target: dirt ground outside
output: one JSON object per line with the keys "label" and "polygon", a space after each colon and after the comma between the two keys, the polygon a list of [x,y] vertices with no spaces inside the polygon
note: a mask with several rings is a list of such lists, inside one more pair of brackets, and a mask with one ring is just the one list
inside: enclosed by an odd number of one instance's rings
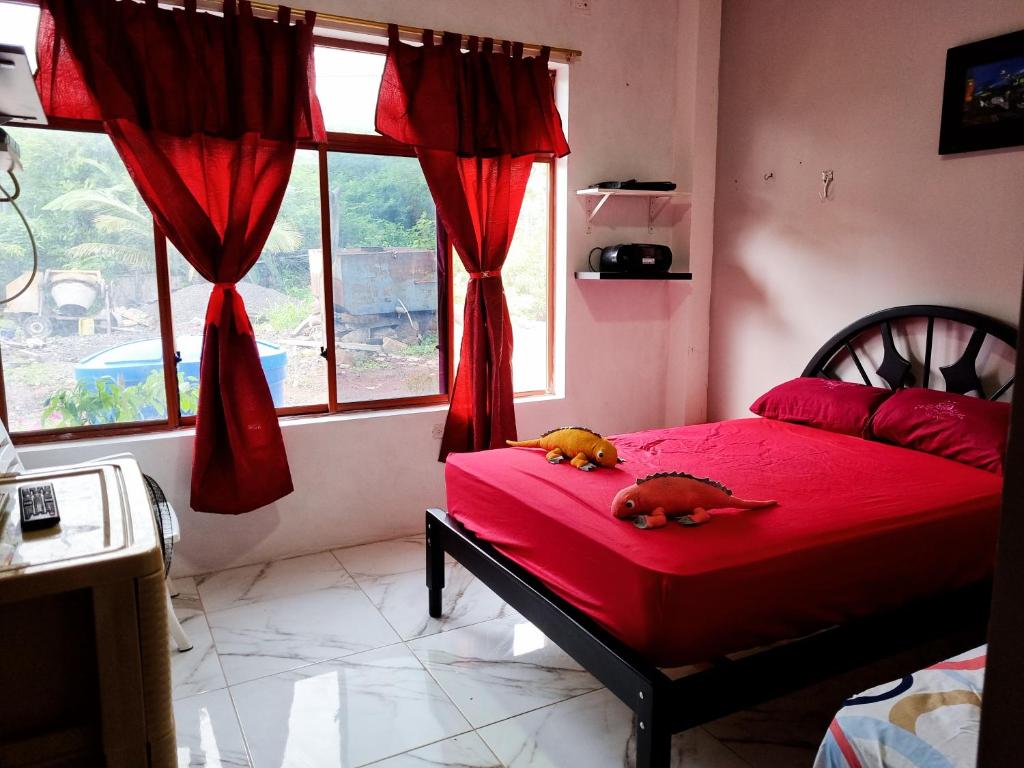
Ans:
{"label": "dirt ground outside", "polygon": [[[64,324],[44,338],[30,338],[13,323],[0,321],[0,339],[10,430],[20,432],[60,426],[59,416],[44,421],[43,414],[48,400],[56,393],[75,389],[75,365],[97,353],[132,342],[159,339],[156,305],[143,305],[131,314],[136,325],[118,325],[108,332],[105,326]],[[339,399],[348,402],[438,393],[439,383],[436,337],[409,327],[400,333],[384,332],[392,337],[385,349],[384,338],[375,338],[371,351],[338,348]],[[278,405],[313,405],[327,403],[327,365],[319,350],[323,341],[322,322],[317,315],[304,325],[275,322],[276,315],[295,301],[283,293],[247,284],[242,288],[258,340],[279,346],[287,352],[284,398]],[[172,300],[176,336],[201,335],[209,287],[198,285],[175,291]],[[147,409],[147,418],[160,420],[165,410],[161,393],[156,409]],[[154,371],[160,369],[163,361],[159,358],[147,361]]]}

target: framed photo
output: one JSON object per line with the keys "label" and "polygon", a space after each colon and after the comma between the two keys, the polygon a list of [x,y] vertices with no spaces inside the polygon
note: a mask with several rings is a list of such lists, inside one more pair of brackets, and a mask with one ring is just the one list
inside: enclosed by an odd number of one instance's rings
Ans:
{"label": "framed photo", "polygon": [[947,53],[939,148],[939,154],[947,154],[1024,145],[1024,30],[952,48]]}

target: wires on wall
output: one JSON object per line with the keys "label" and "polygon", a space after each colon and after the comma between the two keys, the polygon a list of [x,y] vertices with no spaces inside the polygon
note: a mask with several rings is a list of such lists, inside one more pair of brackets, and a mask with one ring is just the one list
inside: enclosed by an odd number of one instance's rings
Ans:
{"label": "wires on wall", "polygon": [[38,270],[38,250],[34,235],[27,219],[16,201],[20,194],[20,183],[12,171],[7,172],[14,184],[14,189],[13,193],[7,191],[7,189],[0,183],[0,204],[10,203],[20,218],[28,234],[32,249],[33,264],[30,276],[24,286],[15,293],[0,300],[0,305],[7,304],[25,293],[36,278]]}

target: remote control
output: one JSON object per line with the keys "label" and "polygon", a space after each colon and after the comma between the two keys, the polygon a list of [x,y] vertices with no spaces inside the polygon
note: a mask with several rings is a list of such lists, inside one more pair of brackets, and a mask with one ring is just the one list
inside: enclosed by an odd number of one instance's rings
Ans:
{"label": "remote control", "polygon": [[47,483],[34,486],[24,486],[19,489],[19,494],[21,514],[21,526],[23,531],[31,531],[53,526],[60,522],[54,491],[52,483]]}

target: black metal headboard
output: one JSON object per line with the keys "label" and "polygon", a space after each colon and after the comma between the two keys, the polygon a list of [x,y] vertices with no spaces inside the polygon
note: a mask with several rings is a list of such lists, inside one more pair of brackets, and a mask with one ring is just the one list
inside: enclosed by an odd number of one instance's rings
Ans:
{"label": "black metal headboard", "polygon": [[939,368],[947,391],[960,394],[976,393],[980,397],[996,400],[1008,392],[1014,381],[1012,374],[987,396],[978,369],[978,355],[989,336],[1016,350],[1018,331],[1005,322],[974,311],[934,305],[912,305],[883,310],[858,320],[832,337],[813,357],[804,370],[802,376],[836,378],[835,365],[848,357],[866,385],[873,383],[857,351],[858,346],[868,339],[881,340],[882,360],[876,367],[878,375],[892,390],[915,385],[914,367],[910,359],[898,350],[892,324],[910,321],[926,321],[925,342],[921,386],[929,387],[936,320],[949,321],[970,330],[970,335],[963,352],[955,362]]}

